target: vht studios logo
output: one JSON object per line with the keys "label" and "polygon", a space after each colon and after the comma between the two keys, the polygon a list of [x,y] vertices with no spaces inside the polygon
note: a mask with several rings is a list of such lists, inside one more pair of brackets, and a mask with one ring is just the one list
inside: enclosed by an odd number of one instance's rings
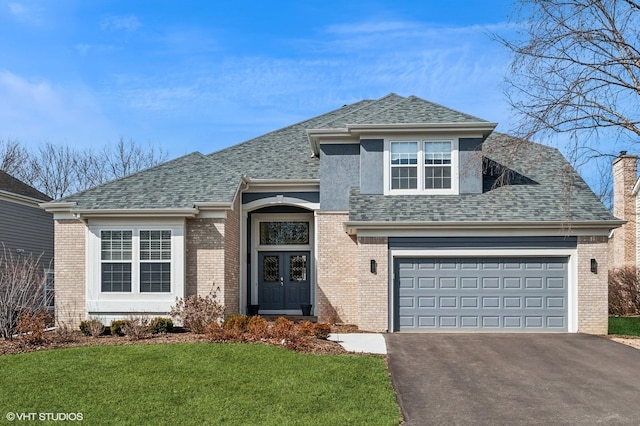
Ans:
{"label": "vht studios logo", "polygon": [[83,421],[83,413],[61,413],[41,412],[43,413],[31,412],[28,413],[24,412],[20,413],[14,412],[8,412],[6,415],[6,419],[9,421],[37,421],[35,420],[44,421]]}

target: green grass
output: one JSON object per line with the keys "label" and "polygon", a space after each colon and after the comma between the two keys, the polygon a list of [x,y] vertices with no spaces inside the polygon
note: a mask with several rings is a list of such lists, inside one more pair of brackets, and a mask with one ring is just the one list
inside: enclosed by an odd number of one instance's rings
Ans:
{"label": "green grass", "polygon": [[640,336],[640,318],[636,317],[609,317],[608,329],[608,333],[611,335]]}
{"label": "green grass", "polygon": [[276,425],[398,425],[400,414],[383,358],[371,356],[338,356],[301,354],[269,346],[245,344],[207,344],[201,343],[86,347],[55,350],[0,357],[0,385],[3,395],[0,401],[0,416],[4,417],[7,412],[28,413],[83,413],[83,424],[174,424],[187,425],[217,424],[242,425],[253,424]]}

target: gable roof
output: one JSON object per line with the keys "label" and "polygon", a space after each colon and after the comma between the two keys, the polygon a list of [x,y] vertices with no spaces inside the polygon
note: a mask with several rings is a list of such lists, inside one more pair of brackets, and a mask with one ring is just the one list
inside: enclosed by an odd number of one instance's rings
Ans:
{"label": "gable roof", "polygon": [[14,177],[3,171],[0,171],[0,191],[4,191],[15,194],[35,199],[35,200],[48,201],[52,200],[52,198],[34,188]]}
{"label": "gable roof", "polygon": [[[243,177],[253,180],[261,179],[319,181],[319,158],[313,156],[307,131],[311,129],[332,129],[350,125],[430,123],[434,124],[461,123],[477,123],[488,128],[496,124],[411,96],[406,98],[393,93],[376,100],[363,100],[204,156],[197,152],[65,198],[55,203],[75,203],[75,210],[191,209],[198,204],[223,204],[229,206],[237,192]],[[616,221],[557,149],[529,142],[524,142],[495,132],[484,142],[482,155],[495,166],[508,168],[516,178],[504,185],[496,185],[491,176],[485,176],[486,190],[481,194],[443,195],[437,197],[402,195],[375,195],[361,194],[358,188],[352,189],[350,196],[350,223],[397,222],[519,222]]]}

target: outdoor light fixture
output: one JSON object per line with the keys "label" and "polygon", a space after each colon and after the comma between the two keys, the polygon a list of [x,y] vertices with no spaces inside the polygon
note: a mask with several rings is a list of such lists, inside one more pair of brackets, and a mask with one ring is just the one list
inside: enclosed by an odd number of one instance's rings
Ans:
{"label": "outdoor light fixture", "polygon": [[377,272],[377,263],[375,259],[371,259],[370,262],[370,272],[374,274],[378,273]]}
{"label": "outdoor light fixture", "polygon": [[592,258],[591,260],[590,258],[590,271],[595,274],[597,274],[597,269],[598,265],[596,259]]}

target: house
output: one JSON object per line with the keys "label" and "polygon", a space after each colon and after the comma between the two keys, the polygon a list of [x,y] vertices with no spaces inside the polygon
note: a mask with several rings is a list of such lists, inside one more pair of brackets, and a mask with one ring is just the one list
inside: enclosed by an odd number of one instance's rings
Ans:
{"label": "house", "polygon": [[230,313],[257,310],[262,314],[300,314],[302,305],[312,305],[312,313],[321,321],[342,321],[370,331],[414,331],[607,332],[607,235],[624,222],[614,218],[556,149],[494,133],[496,124],[417,98],[391,94],[376,100],[364,100],[207,155],[193,153],[141,172],[42,206],[55,218],[56,308],[66,322],[94,316],[107,321],[134,313],[165,316],[178,297],[215,291]]}
{"label": "house", "polygon": [[[39,207],[39,203],[51,201],[51,198],[32,187],[3,171],[0,171],[0,244],[4,246],[0,250],[6,250],[7,254],[15,257],[24,256],[30,256],[35,260],[39,260],[43,275],[49,278],[47,282],[47,290],[53,292],[53,283],[52,279],[53,271],[54,228],[53,215],[44,211]],[[48,294],[46,300],[50,301],[52,296]]]}
{"label": "house", "polygon": [[638,194],[640,190],[640,181],[638,177],[638,156],[628,154],[624,150],[612,163],[613,179],[613,215],[625,221],[621,227],[613,232],[610,241],[611,267],[616,268],[638,265],[640,257],[637,245],[639,240],[637,234],[638,230],[636,219],[639,205]]}

